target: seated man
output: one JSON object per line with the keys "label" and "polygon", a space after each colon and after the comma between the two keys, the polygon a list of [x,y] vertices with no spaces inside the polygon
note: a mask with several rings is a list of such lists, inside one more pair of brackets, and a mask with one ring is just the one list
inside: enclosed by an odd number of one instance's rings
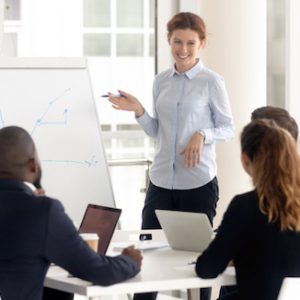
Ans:
{"label": "seated man", "polygon": [[42,300],[43,284],[50,262],[57,264],[75,276],[94,283],[105,286],[129,279],[137,274],[140,270],[142,258],[140,251],[131,247],[126,248],[121,255],[113,257],[99,255],[91,249],[81,238],[69,217],[65,214],[63,206],[59,201],[46,196],[40,197],[35,195],[24,182],[34,183],[39,181],[41,174],[41,168],[34,142],[28,132],[19,127],[11,126],[0,129],[0,267],[0,295],[1,299],[20,300]]}

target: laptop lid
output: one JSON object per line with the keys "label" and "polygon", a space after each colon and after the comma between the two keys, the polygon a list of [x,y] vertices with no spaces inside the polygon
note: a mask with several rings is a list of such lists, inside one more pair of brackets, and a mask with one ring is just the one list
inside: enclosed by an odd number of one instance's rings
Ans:
{"label": "laptop lid", "polygon": [[159,210],[155,210],[156,215],[165,234],[169,244],[172,249],[178,250],[199,252],[203,252],[207,247],[212,239],[213,231],[209,221],[207,215],[202,213],[185,212],[181,211]]}
{"label": "laptop lid", "polygon": [[79,233],[97,233],[99,237],[98,250],[97,252],[104,255],[106,252],[110,243],[113,234],[121,214],[121,209],[108,207],[92,204],[88,204],[79,229]]}

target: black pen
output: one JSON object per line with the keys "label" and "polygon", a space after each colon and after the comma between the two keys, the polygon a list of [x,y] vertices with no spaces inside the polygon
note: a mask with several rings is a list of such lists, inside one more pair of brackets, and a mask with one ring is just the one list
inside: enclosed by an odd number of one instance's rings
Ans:
{"label": "black pen", "polygon": [[[116,97],[124,97],[125,99],[125,96],[121,94],[111,94],[111,96]],[[110,96],[107,94],[103,94],[105,95],[101,95],[101,97],[106,98]]]}

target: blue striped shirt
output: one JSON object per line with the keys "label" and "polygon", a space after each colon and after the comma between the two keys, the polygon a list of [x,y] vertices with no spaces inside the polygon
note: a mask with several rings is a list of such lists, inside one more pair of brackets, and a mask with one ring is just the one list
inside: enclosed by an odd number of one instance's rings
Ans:
{"label": "blue striped shirt", "polygon": [[[197,188],[206,184],[216,176],[217,170],[216,162],[215,143],[221,141],[227,141],[234,137],[234,131],[233,120],[228,97],[223,78],[216,73],[208,69],[199,61],[193,68],[183,73],[178,73],[174,67],[158,74],[154,80],[153,91],[153,118],[146,112],[141,116],[137,120],[147,134],[155,139],[156,143],[156,151],[150,173],[150,179],[154,185],[168,189],[180,189],[180,190]],[[193,135],[196,131],[202,131],[205,135],[205,140],[200,157],[200,164],[193,168],[187,168],[184,164],[184,157],[181,153]]]}

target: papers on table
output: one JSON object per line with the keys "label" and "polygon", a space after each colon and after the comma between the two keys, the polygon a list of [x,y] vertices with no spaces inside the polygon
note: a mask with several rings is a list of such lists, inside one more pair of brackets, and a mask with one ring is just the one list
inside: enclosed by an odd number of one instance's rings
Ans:
{"label": "papers on table", "polygon": [[62,276],[67,276],[69,273],[65,270],[60,267],[55,265],[51,265],[48,270],[47,275],[47,276],[51,277]]}
{"label": "papers on table", "polygon": [[168,242],[166,241],[127,241],[125,242],[115,242],[111,243],[112,245],[112,250],[115,251],[121,251],[125,248],[129,246],[133,245],[137,248],[141,250],[148,250],[160,248],[169,246]]}

